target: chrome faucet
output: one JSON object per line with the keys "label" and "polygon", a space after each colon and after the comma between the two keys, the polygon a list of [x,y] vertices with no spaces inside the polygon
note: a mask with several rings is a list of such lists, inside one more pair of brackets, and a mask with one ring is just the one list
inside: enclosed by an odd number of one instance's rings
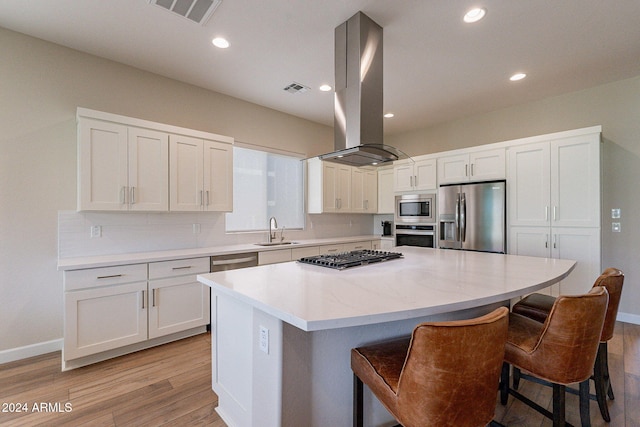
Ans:
{"label": "chrome faucet", "polygon": [[273,230],[278,228],[277,221],[275,217],[271,217],[269,220],[269,227],[268,242],[271,243],[276,238],[275,231],[273,231]]}

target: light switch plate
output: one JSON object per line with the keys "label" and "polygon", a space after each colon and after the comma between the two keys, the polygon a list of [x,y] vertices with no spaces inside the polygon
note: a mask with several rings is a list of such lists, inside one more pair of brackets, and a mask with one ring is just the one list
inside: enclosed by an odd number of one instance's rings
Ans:
{"label": "light switch plate", "polygon": [[613,219],[617,219],[621,217],[621,210],[618,208],[613,208],[615,209],[611,209],[611,218]]}
{"label": "light switch plate", "polygon": [[269,353],[269,330],[265,327],[261,325],[260,324],[259,331],[259,346],[260,350],[267,354]]}
{"label": "light switch plate", "polygon": [[621,223],[615,222],[613,222],[612,225],[612,232],[621,232]]}

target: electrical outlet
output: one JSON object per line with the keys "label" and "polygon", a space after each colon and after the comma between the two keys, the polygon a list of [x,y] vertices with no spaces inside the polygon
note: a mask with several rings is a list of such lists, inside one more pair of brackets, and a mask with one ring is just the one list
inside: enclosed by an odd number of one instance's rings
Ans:
{"label": "electrical outlet", "polygon": [[269,330],[265,327],[261,325],[260,324],[259,331],[259,346],[260,350],[267,354],[269,353]]}
{"label": "electrical outlet", "polygon": [[92,238],[96,238],[101,237],[102,231],[101,226],[99,225],[95,225],[90,227],[90,237]]}
{"label": "electrical outlet", "polygon": [[613,222],[612,225],[612,232],[621,232],[621,223],[615,222]]}

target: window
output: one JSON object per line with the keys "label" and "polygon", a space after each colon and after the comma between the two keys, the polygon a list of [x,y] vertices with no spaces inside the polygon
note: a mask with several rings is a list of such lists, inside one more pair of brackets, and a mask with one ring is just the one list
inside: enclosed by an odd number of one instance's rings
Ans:
{"label": "window", "polygon": [[276,217],[279,228],[294,229],[302,229],[304,224],[303,162],[301,158],[241,147],[234,146],[233,187],[233,213],[226,213],[226,231],[263,231],[268,230],[270,217]]}

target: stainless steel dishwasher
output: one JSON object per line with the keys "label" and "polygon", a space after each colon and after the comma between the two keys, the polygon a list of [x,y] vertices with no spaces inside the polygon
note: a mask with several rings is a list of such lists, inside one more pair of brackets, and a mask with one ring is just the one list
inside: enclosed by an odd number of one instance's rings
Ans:
{"label": "stainless steel dishwasher", "polygon": [[258,264],[258,252],[249,252],[247,253],[227,254],[225,255],[211,256],[211,272],[216,272],[243,268],[257,266]]}

